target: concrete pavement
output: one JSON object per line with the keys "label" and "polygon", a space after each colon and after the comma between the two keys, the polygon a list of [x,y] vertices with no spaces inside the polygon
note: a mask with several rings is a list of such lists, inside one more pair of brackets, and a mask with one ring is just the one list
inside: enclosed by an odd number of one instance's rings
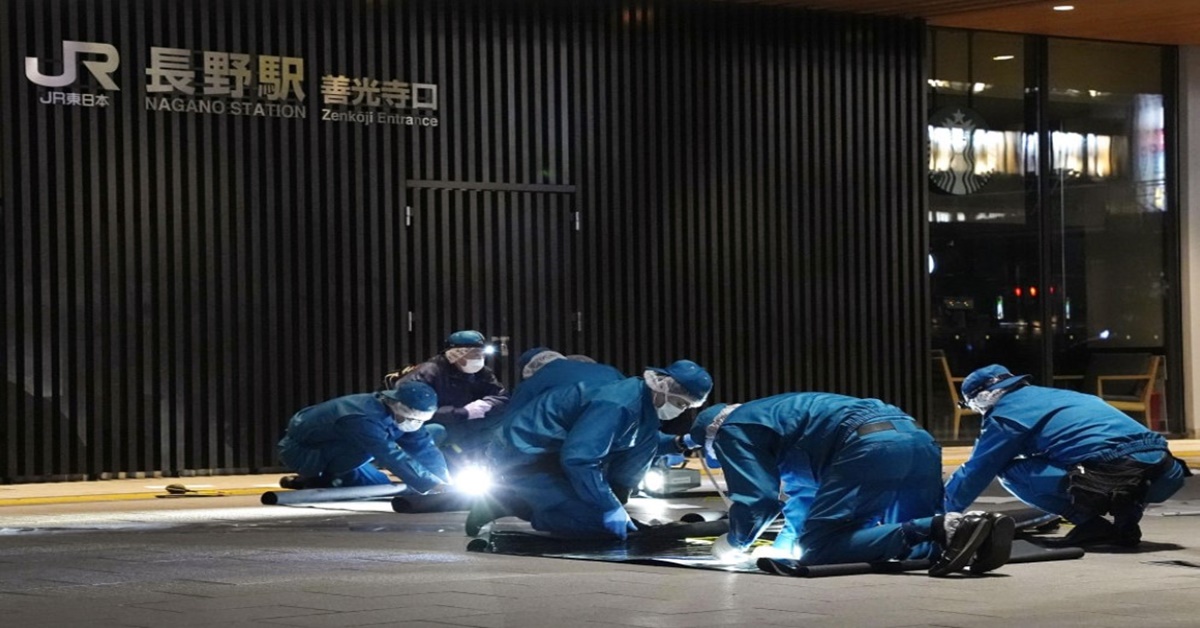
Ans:
{"label": "concrete pavement", "polygon": [[[80,499],[67,503],[14,503],[13,499],[51,496],[46,484],[0,486],[8,505],[0,507],[0,616],[5,626],[36,628],[46,626],[300,626],[524,627],[595,626],[678,627],[747,625],[812,626],[1200,626],[1200,487],[1192,479],[1177,498],[1149,512],[1143,523],[1145,541],[1138,551],[1091,552],[1080,560],[1005,566],[991,577],[932,579],[918,573],[812,579],[473,553],[465,551],[464,513],[394,514],[386,501],[324,504],[308,507],[260,506],[257,493],[191,498],[140,497],[178,479],[152,479],[55,485],[59,497],[128,494],[138,499]],[[632,501],[634,516],[673,519],[690,508],[712,507],[714,498]],[[187,486],[267,491],[277,476],[242,476],[226,478],[187,478]],[[1002,509],[1019,505],[993,486],[976,506]],[[507,518],[498,525],[519,529],[525,525]],[[947,449],[947,463],[958,452]]]}

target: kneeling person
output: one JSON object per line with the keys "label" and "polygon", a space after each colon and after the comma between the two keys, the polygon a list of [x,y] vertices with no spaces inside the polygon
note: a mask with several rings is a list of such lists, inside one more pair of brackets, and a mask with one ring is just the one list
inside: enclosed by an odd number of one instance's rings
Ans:
{"label": "kneeling person", "polygon": [[299,475],[281,480],[281,487],[298,489],[390,484],[390,479],[373,465],[373,461],[390,471],[414,491],[423,493],[440,490],[451,481],[445,460],[424,427],[437,408],[437,395],[429,385],[418,382],[405,382],[395,388],[375,393],[356,394],[335,398],[301,410],[289,422],[286,433],[278,445],[280,460]]}
{"label": "kneeling person", "polygon": [[[730,531],[714,542],[713,555],[725,561],[745,560],[753,543],[781,513],[786,520],[769,556],[795,558],[802,564],[812,565],[931,558],[934,562],[929,575],[941,576],[970,567],[973,574],[998,568],[1008,560],[1014,528],[1013,519],[992,513],[942,514],[941,453],[933,438],[898,408],[874,399],[863,399],[827,393],[791,393],[733,405],[717,404],[701,413],[691,431],[692,440],[705,443],[708,455],[720,461],[730,494]],[[781,484],[788,501],[780,502]]]}
{"label": "kneeling person", "polygon": [[712,389],[712,377],[699,364],[681,359],[665,368],[648,368],[642,375],[595,387],[579,384],[553,389],[505,416],[504,423],[488,449],[490,461],[501,474],[502,487],[473,506],[466,523],[467,534],[474,536],[492,519],[512,515],[529,520],[535,529],[566,537],[626,539],[628,533],[637,529],[624,507],[632,490],[641,482],[657,450],[661,422],[675,418],[687,408],[700,406]]}

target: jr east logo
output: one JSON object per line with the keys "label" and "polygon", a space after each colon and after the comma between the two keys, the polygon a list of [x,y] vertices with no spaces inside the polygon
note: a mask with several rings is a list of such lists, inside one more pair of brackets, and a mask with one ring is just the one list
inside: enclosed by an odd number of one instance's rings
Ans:
{"label": "jr east logo", "polygon": [[[35,57],[25,57],[25,76],[34,84],[51,89],[43,94],[39,101],[44,104],[92,107],[106,107],[110,104],[108,92],[120,90],[112,77],[119,67],[120,59],[119,53],[113,45],[105,43],[64,40],[62,44],[61,74],[55,75],[42,74],[40,60]],[[80,64],[84,67],[103,91],[99,93],[57,90],[53,88],[69,88],[78,81]]]}

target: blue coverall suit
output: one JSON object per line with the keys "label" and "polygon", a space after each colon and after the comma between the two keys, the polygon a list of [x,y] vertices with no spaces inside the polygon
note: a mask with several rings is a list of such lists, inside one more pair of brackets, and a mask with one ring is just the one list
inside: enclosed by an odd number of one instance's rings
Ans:
{"label": "blue coverall suit", "polygon": [[[942,500],[941,451],[933,438],[898,408],[873,399],[862,399],[826,393],[791,393],[750,401],[733,410],[715,435],[714,445],[731,497],[729,543],[746,549],[782,511],[786,522],[774,545],[790,550],[795,542],[802,548],[801,563],[826,564],[930,557],[936,548],[929,540],[932,517],[939,512]],[[788,501],[779,501],[780,485]]]}
{"label": "blue coverall suit", "polygon": [[[582,384],[588,389],[625,379],[625,375],[614,367],[601,363],[583,362],[564,358],[552,361],[543,366],[531,377],[524,380],[515,387],[509,402],[502,412],[510,412],[525,405],[542,394],[560,387],[575,384]],[[677,464],[682,461],[682,454],[673,435],[659,432],[657,456],[668,457],[670,464]]]}
{"label": "blue coverall suit", "polygon": [[[564,358],[552,361],[543,366],[531,377],[517,385],[508,404],[502,412],[510,412],[523,406],[542,394],[560,387],[575,384],[582,384],[588,389],[622,380],[626,377],[616,368],[606,364],[576,361]],[[659,432],[658,439],[657,457],[667,457],[671,465],[682,462],[682,454],[673,435]]]}
{"label": "blue coverall suit", "polygon": [[504,412],[511,412],[522,407],[541,395],[557,388],[581,383],[588,389],[626,379],[624,375],[617,369],[607,364],[584,362],[564,358],[551,361],[540,368],[531,377],[524,380],[516,386]]}
{"label": "blue coverall suit", "polygon": [[327,486],[355,486],[388,484],[390,479],[370,463],[374,460],[397,476],[411,489],[423,493],[448,480],[449,476],[444,458],[424,428],[411,432],[400,431],[390,410],[372,393],[339,397],[302,409],[291,418],[284,436],[277,445],[281,461],[304,478],[321,478],[317,485],[328,482]]}
{"label": "blue coverall suit", "polygon": [[579,384],[589,389],[618,381],[625,377],[619,370],[606,364],[581,362],[563,358],[547,363],[531,377],[524,380],[517,385],[507,403],[489,412],[488,416],[480,421],[487,421],[480,433],[488,441],[496,439],[496,433],[504,422],[504,416],[527,405],[546,392],[559,388]]}
{"label": "blue coverall suit", "polygon": [[532,508],[530,522],[535,529],[570,537],[624,537],[635,528],[614,490],[625,493],[638,485],[647,470],[657,447],[659,424],[650,393],[641,378],[630,378],[592,389],[582,384],[557,388],[535,398],[532,402],[505,415],[505,420],[489,452],[510,490]]}
{"label": "blue coverall suit", "polygon": [[[452,460],[460,454],[470,458],[477,454],[481,454],[488,441],[491,432],[500,420],[500,411],[509,401],[509,394],[491,369],[486,367],[473,374],[465,373],[446,359],[444,355],[438,354],[402,376],[395,385],[410,381],[424,382],[433,388],[438,397],[439,407],[426,427],[439,447],[451,454]],[[481,399],[491,406],[484,417],[470,420],[464,406]]]}
{"label": "blue coverall suit", "polygon": [[[1097,397],[1073,391],[1035,386],[1025,386],[1005,393],[983,419],[981,432],[969,459],[953,473],[946,486],[945,508],[952,511],[964,509],[972,503],[996,476],[1004,488],[1025,503],[1048,512],[1060,515],[1078,524],[1095,516],[1072,510],[1068,486],[1068,470],[1079,463],[1129,458],[1145,464],[1159,463],[1169,454],[1166,440]],[[1177,461],[1150,485],[1144,503],[1163,502],[1182,487],[1185,471]],[[1138,523],[1140,507],[1132,521],[1116,521],[1118,527]]]}

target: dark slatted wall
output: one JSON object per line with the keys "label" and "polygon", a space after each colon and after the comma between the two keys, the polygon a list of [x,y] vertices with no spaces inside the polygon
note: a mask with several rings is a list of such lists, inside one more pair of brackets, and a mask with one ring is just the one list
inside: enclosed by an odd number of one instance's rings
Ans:
{"label": "dark slatted wall", "polygon": [[[8,481],[127,473],[222,472],[274,467],[273,444],[291,412],[326,397],[372,389],[387,369],[431,355],[444,333],[463,326],[509,337],[513,353],[541,343],[595,356],[630,372],[685,356],[709,366],[718,382],[713,400],[737,400],[789,390],[821,389],[886,398],[920,414],[924,403],[926,330],[921,24],[699,2],[309,1],[8,0],[0,15],[0,204],[4,385],[0,392],[0,476]],[[307,117],[296,119],[147,111],[143,105],[150,46],[304,57]],[[324,73],[438,83],[437,128],[322,121],[319,89]],[[38,103],[45,90],[24,79],[24,57],[41,57],[46,74],[61,72],[62,40],[109,42],[120,51],[119,91],[107,109]]]}
{"label": "dark slatted wall", "polygon": [[580,206],[585,209],[585,257],[596,272],[585,280],[585,310],[605,311],[587,331],[593,351],[627,367],[689,356],[710,367],[717,379],[714,398],[730,401],[804,388],[883,397],[920,413],[924,383],[925,303],[922,136],[921,29],[918,24],[728,6],[686,7],[676,4],[627,5],[604,19],[573,25],[574,57],[583,71],[572,80],[579,131]]}

